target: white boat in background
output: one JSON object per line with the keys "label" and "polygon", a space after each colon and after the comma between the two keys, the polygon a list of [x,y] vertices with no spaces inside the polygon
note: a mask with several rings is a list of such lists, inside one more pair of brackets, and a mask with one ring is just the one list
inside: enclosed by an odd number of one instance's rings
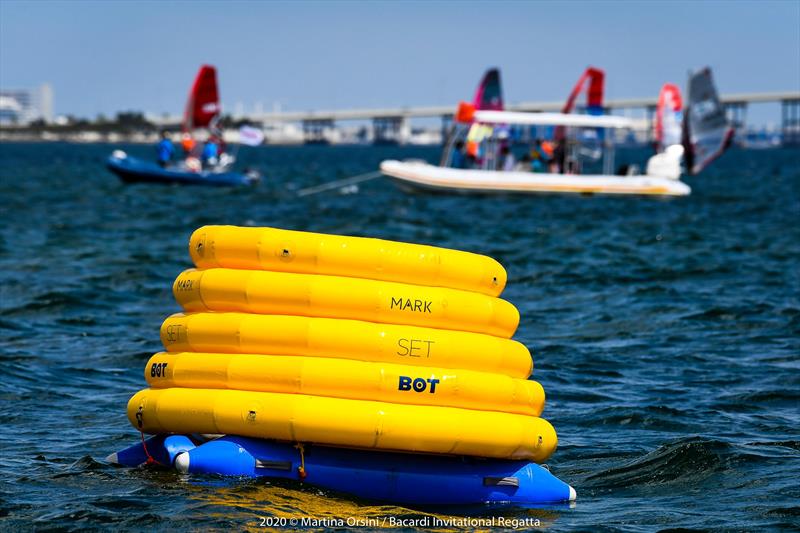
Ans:
{"label": "white boat in background", "polygon": [[[395,179],[402,188],[419,188],[433,190],[448,190],[461,193],[561,193],[651,195],[666,196],[684,196],[690,194],[691,188],[680,180],[656,176],[571,175],[546,173],[534,174],[529,172],[469,170],[440,167],[417,161],[401,161],[389,160],[381,163],[380,168],[383,174]],[[680,155],[675,157],[679,161]]]}
{"label": "white boat in background", "polygon": [[[603,145],[603,173],[594,174],[535,173],[530,171],[500,170],[489,168],[451,168],[447,166],[437,166],[418,161],[383,161],[379,169],[386,175],[397,180],[401,185],[429,189],[452,190],[458,192],[505,192],[660,195],[682,196],[690,193],[689,186],[680,181],[683,150],[682,145],[674,145],[650,158],[645,175],[614,175],[611,170],[614,164],[614,151],[612,142]],[[632,129],[640,125],[640,121],[616,116],[575,115],[556,113],[529,113],[498,111],[476,111],[468,104],[462,104],[458,114],[460,123],[468,123],[470,114],[474,122],[487,125],[505,125],[548,126],[564,128],[568,154],[565,159],[577,161],[582,157],[578,140],[579,130],[588,128],[617,129]],[[500,140],[485,139],[491,145],[500,145]],[[446,151],[454,149],[452,140]]]}
{"label": "white boat in background", "polygon": [[265,144],[278,145],[298,145],[305,143],[305,137],[301,128],[293,124],[287,123],[267,123],[263,125],[264,140]]}
{"label": "white boat in background", "polygon": [[437,130],[429,130],[420,129],[416,130],[412,130],[406,144],[424,146],[441,145],[444,140],[441,131]]}
{"label": "white boat in background", "polygon": [[[467,193],[556,193],[685,196],[691,193],[690,187],[680,180],[684,161],[690,173],[697,173],[728,147],[732,133],[710,80],[710,72],[706,69],[690,78],[690,102],[686,120],[681,120],[680,97],[672,85],[668,94],[660,99],[656,135],[659,141],[658,152],[648,159],[644,174],[639,174],[635,165],[624,165],[615,170],[615,154],[613,138],[609,130],[629,130],[646,128],[644,121],[616,116],[510,112],[494,109],[477,109],[475,104],[461,103],[439,167],[420,161],[383,161],[379,169],[405,189],[421,189]],[[503,170],[503,153],[513,151],[513,140],[509,136],[510,126],[527,128],[538,127],[555,131],[556,142],[560,143],[559,172],[535,172],[519,169]],[[571,111],[577,93],[586,81],[590,82],[587,107],[602,107],[602,71],[588,69],[565,105],[565,111]],[[469,168],[453,165],[453,159],[467,142],[480,142],[483,156]],[[475,137],[476,126],[484,132]]]}

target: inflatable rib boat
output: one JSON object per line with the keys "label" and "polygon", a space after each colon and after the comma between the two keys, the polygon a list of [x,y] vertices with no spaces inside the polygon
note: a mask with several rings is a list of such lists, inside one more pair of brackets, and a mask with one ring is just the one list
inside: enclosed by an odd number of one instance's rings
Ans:
{"label": "inflatable rib boat", "polygon": [[148,183],[223,186],[245,186],[252,185],[258,181],[259,177],[256,173],[243,173],[224,171],[190,171],[185,169],[172,167],[163,168],[154,163],[130,156],[118,149],[107,159],[107,167],[125,183],[134,183],[139,182]]}
{"label": "inflatable rib boat", "polygon": [[655,176],[571,175],[557,174],[538,174],[520,171],[499,171],[445,168],[416,161],[400,161],[388,160],[381,163],[380,170],[386,175],[394,179],[401,188],[434,191],[448,191],[462,193],[568,193],[591,194],[620,194],[682,196],[690,194],[690,187],[677,179]]}
{"label": "inflatable rib boat", "polygon": [[[658,100],[654,132],[658,152],[647,160],[644,173],[639,173],[638,165],[623,164],[616,168],[614,130],[622,130],[627,135],[650,126],[645,122],[618,116],[603,115],[604,71],[590,67],[580,78],[560,113],[529,113],[504,111],[498,73],[487,75],[481,83],[472,104],[460,103],[438,167],[422,161],[383,160],[379,169],[403,190],[466,193],[550,193],[667,196],[685,196],[691,193],[690,187],[680,180],[684,169],[691,175],[699,173],[730,146],[735,131],[718,96],[708,68],[690,74],[688,103],[684,112],[679,89],[674,84],[666,84]],[[571,114],[581,92],[586,92],[586,115]],[[485,98],[486,88],[493,99]],[[544,150],[547,143],[553,150]]]}

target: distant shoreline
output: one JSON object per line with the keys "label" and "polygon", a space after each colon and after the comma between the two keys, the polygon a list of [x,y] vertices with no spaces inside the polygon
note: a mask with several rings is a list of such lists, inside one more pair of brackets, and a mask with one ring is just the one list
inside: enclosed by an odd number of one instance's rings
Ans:
{"label": "distant shoreline", "polygon": [[130,134],[125,134],[116,132],[104,133],[93,131],[63,132],[35,131],[9,131],[5,129],[0,129],[0,143],[27,142],[62,142],[86,144],[97,143],[120,144],[153,144],[158,142],[158,133],[147,134],[139,132]]}

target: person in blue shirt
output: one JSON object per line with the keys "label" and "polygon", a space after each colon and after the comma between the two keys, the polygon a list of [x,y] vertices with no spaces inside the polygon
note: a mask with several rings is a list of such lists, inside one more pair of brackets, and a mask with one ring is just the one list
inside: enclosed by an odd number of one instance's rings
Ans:
{"label": "person in blue shirt", "polygon": [[466,163],[463,151],[464,145],[463,141],[458,140],[455,144],[451,158],[451,168],[461,169],[465,167]]}
{"label": "person in blue shirt", "polygon": [[168,166],[175,152],[175,148],[166,131],[161,131],[161,139],[156,147],[158,160],[158,163],[162,168]]}
{"label": "person in blue shirt", "polygon": [[212,136],[206,142],[202,150],[201,159],[204,167],[212,167],[217,164],[219,152],[218,143],[216,138]]}

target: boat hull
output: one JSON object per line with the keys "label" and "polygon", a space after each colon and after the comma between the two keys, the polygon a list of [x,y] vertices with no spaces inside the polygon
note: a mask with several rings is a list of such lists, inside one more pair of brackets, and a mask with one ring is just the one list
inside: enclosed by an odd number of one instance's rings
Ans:
{"label": "boat hull", "polygon": [[691,190],[688,185],[678,180],[654,176],[569,175],[510,171],[492,171],[473,169],[458,169],[434,166],[426,163],[389,160],[382,162],[380,168],[382,173],[394,179],[401,187],[434,191],[446,191],[462,193],[553,193],[682,196],[690,194]]}
{"label": "boat hull", "polygon": [[216,172],[206,171],[194,172],[171,168],[163,168],[153,163],[122,154],[114,154],[107,159],[107,167],[125,183],[150,183],[219,186],[245,186],[252,185],[257,181],[256,177],[236,172]]}
{"label": "boat hull", "polygon": [[[306,445],[301,449],[291,443],[232,436],[226,436],[194,446],[185,436],[153,437],[147,440],[148,453],[160,463],[188,473],[271,478],[292,480],[370,500],[410,505],[440,505],[505,504],[529,505],[566,503],[576,498],[574,489],[554,476],[546,468],[530,462],[384,452]],[[140,443],[109,457],[109,461],[127,466],[138,466],[146,461],[147,456]]]}

